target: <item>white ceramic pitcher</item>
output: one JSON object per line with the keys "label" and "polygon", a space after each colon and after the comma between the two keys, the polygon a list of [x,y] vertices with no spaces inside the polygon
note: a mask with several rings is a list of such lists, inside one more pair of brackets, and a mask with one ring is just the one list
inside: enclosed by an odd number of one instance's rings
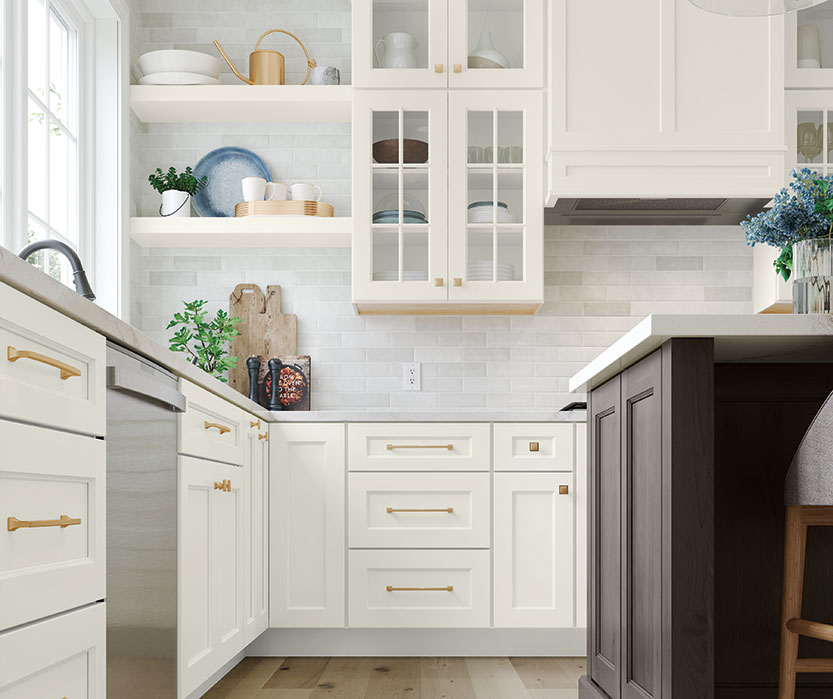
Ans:
{"label": "white ceramic pitcher", "polygon": [[[414,36],[404,32],[391,32],[378,41],[374,48],[374,54],[378,67],[389,69],[416,68],[418,64],[415,53],[418,43]],[[380,60],[378,52],[380,44],[384,46],[384,53]]]}

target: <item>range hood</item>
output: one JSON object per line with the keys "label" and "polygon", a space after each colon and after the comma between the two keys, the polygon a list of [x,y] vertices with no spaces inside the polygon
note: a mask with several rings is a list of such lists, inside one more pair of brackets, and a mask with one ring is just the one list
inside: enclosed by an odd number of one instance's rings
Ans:
{"label": "range hood", "polygon": [[736,225],[746,219],[747,214],[756,215],[772,200],[764,198],[559,198],[554,206],[545,208],[545,225]]}

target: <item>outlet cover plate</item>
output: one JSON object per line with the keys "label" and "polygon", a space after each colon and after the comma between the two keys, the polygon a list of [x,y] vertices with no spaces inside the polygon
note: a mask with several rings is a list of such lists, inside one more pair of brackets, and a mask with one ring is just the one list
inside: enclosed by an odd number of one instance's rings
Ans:
{"label": "outlet cover plate", "polygon": [[404,385],[403,387],[405,391],[421,391],[421,367],[420,363],[404,363]]}

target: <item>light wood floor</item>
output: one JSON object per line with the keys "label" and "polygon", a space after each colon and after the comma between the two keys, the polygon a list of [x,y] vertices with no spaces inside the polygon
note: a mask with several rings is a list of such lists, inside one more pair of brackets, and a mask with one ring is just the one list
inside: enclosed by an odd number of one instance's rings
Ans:
{"label": "light wood floor", "polygon": [[577,679],[586,672],[584,658],[298,658],[246,658],[205,695],[203,699],[320,699],[326,697],[342,699],[577,699]]}

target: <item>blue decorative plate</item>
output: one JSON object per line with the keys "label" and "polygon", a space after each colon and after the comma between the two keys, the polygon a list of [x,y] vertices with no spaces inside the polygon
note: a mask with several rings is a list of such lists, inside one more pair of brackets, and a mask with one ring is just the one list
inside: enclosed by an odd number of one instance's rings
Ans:
{"label": "blue decorative plate", "polygon": [[265,178],[268,183],[272,179],[268,168],[262,159],[250,150],[237,147],[223,147],[212,151],[201,158],[194,170],[194,174],[198,179],[207,176],[207,184],[192,197],[192,204],[199,217],[235,217],[234,206],[243,201],[242,185],[241,181],[243,177],[253,176]]}

